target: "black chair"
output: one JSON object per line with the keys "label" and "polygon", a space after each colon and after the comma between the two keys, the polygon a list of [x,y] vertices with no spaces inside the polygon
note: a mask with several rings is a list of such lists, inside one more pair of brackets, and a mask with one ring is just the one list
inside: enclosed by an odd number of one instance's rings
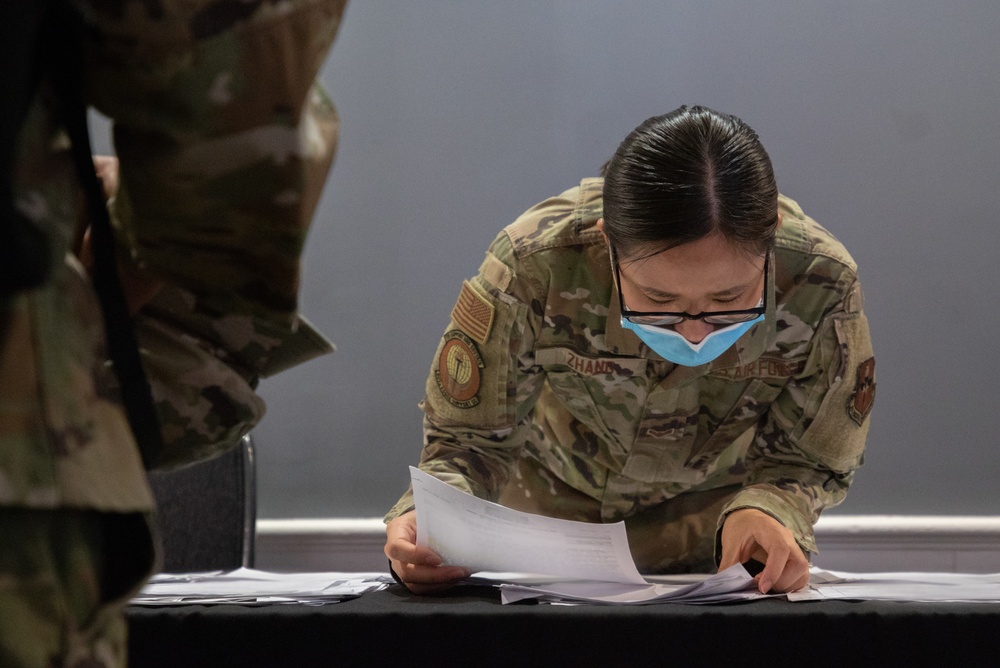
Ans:
{"label": "black chair", "polygon": [[218,457],[175,471],[150,473],[149,478],[157,504],[157,522],[164,550],[163,572],[191,572],[235,569],[241,567],[253,567],[256,512],[256,489],[255,454],[251,437],[243,436],[238,446]]}

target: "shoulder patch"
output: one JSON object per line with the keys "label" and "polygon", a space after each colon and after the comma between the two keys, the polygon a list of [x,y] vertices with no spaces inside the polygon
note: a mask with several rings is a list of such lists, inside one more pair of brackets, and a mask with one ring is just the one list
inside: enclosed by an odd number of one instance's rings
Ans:
{"label": "shoulder patch", "polygon": [[873,356],[857,365],[856,382],[854,390],[850,397],[848,404],[848,412],[850,416],[858,425],[862,425],[872,409],[875,395],[876,384],[874,378],[875,361]]}
{"label": "shoulder patch", "polygon": [[446,333],[434,371],[435,381],[442,395],[451,403],[460,408],[471,408],[479,404],[478,394],[482,381],[483,360],[474,342],[464,332],[453,330]]}
{"label": "shoulder patch", "polygon": [[456,303],[451,313],[451,318],[459,327],[470,335],[472,339],[481,344],[486,343],[492,326],[495,312],[495,306],[476,291],[468,281],[463,281],[463,285]]}

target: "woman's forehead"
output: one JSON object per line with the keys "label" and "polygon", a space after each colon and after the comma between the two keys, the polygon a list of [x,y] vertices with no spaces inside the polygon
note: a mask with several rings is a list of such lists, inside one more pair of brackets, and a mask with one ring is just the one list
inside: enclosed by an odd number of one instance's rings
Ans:
{"label": "woman's forehead", "polygon": [[759,272],[763,265],[764,255],[751,251],[744,245],[732,242],[719,232],[696,240],[651,253],[639,253],[634,260],[618,257],[622,265],[633,265],[637,271],[641,266],[651,263],[655,265],[671,266],[689,270],[705,267],[712,267],[722,270],[751,271],[755,268]]}
{"label": "woman's forehead", "polygon": [[678,294],[695,290],[700,293],[721,292],[737,287],[746,287],[757,282],[763,269],[764,257],[747,253],[745,248],[734,244],[718,233],[637,260],[621,262],[621,269],[627,273],[633,281],[643,287]]}

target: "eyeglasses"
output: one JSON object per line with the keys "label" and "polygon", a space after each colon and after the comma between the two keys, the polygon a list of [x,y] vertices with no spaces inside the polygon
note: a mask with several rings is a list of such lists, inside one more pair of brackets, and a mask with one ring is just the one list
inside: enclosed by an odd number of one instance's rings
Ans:
{"label": "eyeglasses", "polygon": [[764,268],[765,284],[760,303],[757,307],[746,309],[704,312],[697,314],[691,314],[684,312],[657,312],[635,311],[629,309],[625,306],[621,289],[620,270],[614,250],[609,243],[609,248],[613,274],[619,298],[621,314],[622,318],[639,325],[661,326],[674,325],[678,324],[685,320],[702,320],[708,324],[723,325],[729,325],[741,323],[753,320],[766,312],[767,304],[767,287],[766,278],[768,274],[770,253],[766,253]]}

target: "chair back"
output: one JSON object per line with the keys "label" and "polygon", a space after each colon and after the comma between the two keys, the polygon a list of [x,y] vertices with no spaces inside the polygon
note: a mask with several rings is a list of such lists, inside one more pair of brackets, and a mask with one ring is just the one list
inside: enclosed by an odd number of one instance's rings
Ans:
{"label": "chair back", "polygon": [[173,471],[149,473],[149,478],[157,504],[157,523],[163,547],[163,572],[192,572],[253,567],[256,512],[256,486],[255,455],[251,437],[243,436],[238,446],[213,459]]}

